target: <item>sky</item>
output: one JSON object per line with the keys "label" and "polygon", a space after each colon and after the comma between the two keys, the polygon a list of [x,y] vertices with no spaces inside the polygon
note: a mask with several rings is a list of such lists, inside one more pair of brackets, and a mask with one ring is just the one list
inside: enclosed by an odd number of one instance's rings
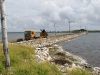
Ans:
{"label": "sky", "polygon": [[83,28],[86,28],[90,30],[100,30],[100,0],[16,0],[5,0],[6,12],[7,17],[8,31],[19,31],[17,32],[28,30],[32,30],[39,31],[41,29],[45,29],[49,31],[53,31],[55,30],[54,25],[55,23],[56,30],[59,31],[64,31],[68,30],[69,26],[69,20],[71,23],[70,22],[71,28],[71,30]]}

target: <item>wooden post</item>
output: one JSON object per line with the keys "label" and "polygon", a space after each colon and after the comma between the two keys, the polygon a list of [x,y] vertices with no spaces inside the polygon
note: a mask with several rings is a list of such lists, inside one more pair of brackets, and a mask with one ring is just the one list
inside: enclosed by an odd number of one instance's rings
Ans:
{"label": "wooden post", "polygon": [[7,24],[6,19],[5,8],[4,4],[5,0],[0,0],[0,7],[1,21],[1,27],[2,35],[3,49],[4,54],[5,58],[5,68],[9,68],[10,66],[10,58],[9,53],[8,44],[7,31]]}

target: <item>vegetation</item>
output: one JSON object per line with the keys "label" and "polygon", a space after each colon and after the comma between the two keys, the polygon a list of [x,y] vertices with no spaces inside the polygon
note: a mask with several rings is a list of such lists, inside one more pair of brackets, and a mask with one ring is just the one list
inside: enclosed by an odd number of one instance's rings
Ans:
{"label": "vegetation", "polygon": [[84,69],[78,68],[69,68],[71,69],[67,70],[68,75],[92,75],[90,71]]}
{"label": "vegetation", "polygon": [[[8,72],[4,67],[5,63],[4,62],[5,59],[3,54],[2,45],[0,45],[0,75],[62,75],[62,74],[54,64],[50,64],[49,62],[37,63],[35,60],[35,53],[33,48],[27,47],[20,45],[14,44],[10,44],[9,46],[10,48],[10,52],[11,64],[11,68]],[[83,69],[75,68],[73,69],[71,69],[67,70],[67,75],[91,75],[89,71]]]}
{"label": "vegetation", "polygon": [[71,32],[75,33],[86,32],[88,30],[84,29],[79,29],[81,30],[74,30]]}
{"label": "vegetation", "polygon": [[56,66],[51,64],[47,62],[41,63],[37,63],[34,58],[35,53],[33,48],[31,48],[19,45],[13,44],[12,46],[10,43],[9,48],[10,46],[10,51],[11,65],[11,70],[8,72],[9,71],[5,70],[4,65],[4,59],[5,59],[3,54],[2,45],[0,45],[0,74],[5,75],[61,75],[61,74],[56,67]]}

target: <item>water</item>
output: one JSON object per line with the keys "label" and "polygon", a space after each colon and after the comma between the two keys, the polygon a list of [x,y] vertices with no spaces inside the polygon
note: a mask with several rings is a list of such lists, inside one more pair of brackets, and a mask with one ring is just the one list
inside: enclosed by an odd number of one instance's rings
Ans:
{"label": "water", "polygon": [[[24,38],[24,33],[22,32],[8,32],[8,40],[11,41],[15,41],[20,38]],[[0,32],[0,41],[2,38],[2,36]]]}
{"label": "water", "polygon": [[[58,44],[62,46],[63,46],[64,49],[67,50],[67,51],[80,56],[87,60],[89,64],[93,65],[94,66],[99,66],[100,68],[100,57],[99,59],[100,55],[100,33],[90,33],[87,35],[85,35],[78,38],[72,41],[68,42],[64,41],[66,42],[62,42]],[[15,41],[20,38],[23,38],[24,40],[24,33],[22,32],[10,32],[9,34],[8,32],[8,37],[9,41]],[[49,36],[53,36],[56,34],[53,33],[49,33]],[[57,35],[62,35],[67,33],[57,33]],[[0,33],[0,41],[2,37]],[[37,36],[39,36],[39,33],[37,33]]]}
{"label": "water", "polygon": [[[8,40],[9,42],[16,41],[16,40],[21,38],[24,39],[24,32],[8,32]],[[55,36],[55,33],[48,33],[49,36]],[[56,33],[56,35],[61,35],[66,34],[68,33]],[[36,36],[39,37],[40,35],[40,33],[36,33]],[[2,40],[2,36],[0,32],[0,40]]]}
{"label": "water", "polygon": [[100,67],[100,33],[88,33],[90,34],[86,35],[80,37],[76,39],[71,41],[72,42],[65,42],[67,41],[59,43],[62,47],[63,45],[63,48],[67,51],[80,56],[87,60],[88,63],[94,66],[96,66]]}

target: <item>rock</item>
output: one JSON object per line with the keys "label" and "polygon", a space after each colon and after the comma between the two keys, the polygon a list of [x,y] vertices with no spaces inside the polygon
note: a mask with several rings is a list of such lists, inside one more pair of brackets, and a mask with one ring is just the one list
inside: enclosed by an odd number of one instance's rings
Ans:
{"label": "rock", "polygon": [[93,73],[96,75],[100,75],[100,67],[96,67],[92,68],[94,69]]}
{"label": "rock", "polygon": [[72,65],[72,62],[70,60],[62,59],[53,59],[52,63],[53,62],[56,64],[62,65],[69,64],[67,65]]}
{"label": "rock", "polygon": [[48,48],[44,47],[40,48],[41,47],[37,48],[36,49],[35,54],[36,52],[36,58],[38,62],[42,62],[47,60],[50,61],[51,59],[51,57],[50,57]]}
{"label": "rock", "polygon": [[66,37],[66,35],[62,37],[63,36],[51,37],[47,38],[49,39],[43,39],[43,40],[42,44],[39,40],[40,39],[34,40],[24,41],[16,43],[18,44],[31,47],[35,47],[36,48],[35,52],[36,56],[35,54],[35,60],[36,58],[37,62],[50,61],[51,61],[51,63],[58,65],[60,66],[58,67],[60,71],[61,70],[63,72],[67,71],[66,70],[66,68],[78,67],[87,69],[91,69],[91,72],[95,73],[93,74],[96,75],[100,75],[100,68],[98,67],[94,67],[94,68],[88,65],[87,62],[87,61],[80,57],[66,51],[64,51],[62,47],[55,44],[55,43],[60,42],[65,40],[70,41],[75,38],[79,36],[80,35],[82,34],[76,34],[78,35],[74,34],[76,35],[69,35],[71,36],[67,35]]}

